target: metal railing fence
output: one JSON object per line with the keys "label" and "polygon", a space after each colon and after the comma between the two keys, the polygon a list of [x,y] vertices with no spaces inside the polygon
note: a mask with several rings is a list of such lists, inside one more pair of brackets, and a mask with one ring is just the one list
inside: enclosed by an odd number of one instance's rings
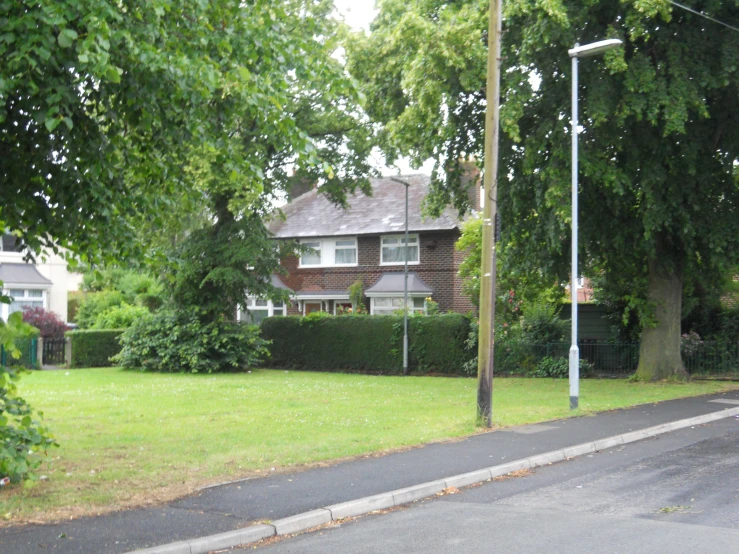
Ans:
{"label": "metal railing fence", "polygon": [[[540,370],[545,359],[550,358],[549,368],[553,366],[552,360],[559,363],[564,372],[570,347],[569,343],[552,343],[542,344],[502,341],[495,344],[495,372],[499,375],[531,375]],[[639,343],[632,343],[597,341],[584,341],[579,344],[582,376],[604,376],[626,377],[632,375],[637,369],[639,358]],[[739,378],[739,342],[731,343],[705,341],[682,349],[683,362],[688,373],[696,377],[710,377]]]}
{"label": "metal railing fence", "polygon": [[0,344],[0,365],[5,366],[21,366],[32,369],[38,367],[37,358],[38,339],[34,337],[35,338],[20,339],[15,342],[17,348],[20,350],[21,354],[19,358],[14,358],[9,351],[8,353],[4,347]]}

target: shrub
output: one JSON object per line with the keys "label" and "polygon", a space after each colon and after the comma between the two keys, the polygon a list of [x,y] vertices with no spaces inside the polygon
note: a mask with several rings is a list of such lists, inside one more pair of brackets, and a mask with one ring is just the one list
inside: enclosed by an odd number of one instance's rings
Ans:
{"label": "shrub", "polygon": [[[529,376],[539,378],[569,378],[569,359],[565,357],[553,357],[547,356],[540,360],[536,368],[536,370],[529,372]],[[580,358],[579,363],[579,377],[587,377],[592,375],[593,365],[586,360]]]}
{"label": "shrub", "polygon": [[42,463],[38,455],[44,453],[51,447],[58,446],[49,434],[47,429],[41,425],[39,420],[44,415],[39,411],[36,418],[30,405],[16,393],[16,384],[22,370],[9,367],[0,366],[0,478],[9,477],[12,483],[17,483],[33,477],[32,471]]}
{"label": "shrub", "polygon": [[83,367],[105,367],[114,365],[110,358],[118,353],[121,349],[119,338],[123,334],[123,329],[108,329],[102,330],[93,329],[89,330],[78,330],[67,333],[71,344],[71,356],[70,367],[76,368]]}
{"label": "shrub", "polygon": [[536,344],[557,343],[563,341],[567,330],[567,322],[560,319],[558,307],[552,304],[538,302],[540,303],[534,303],[525,308],[523,317],[520,322],[522,341]]}
{"label": "shrub", "polygon": [[[315,317],[311,315],[303,318],[294,316],[264,319],[261,327],[264,338],[272,342],[270,365],[274,367],[330,371],[353,370],[388,373],[398,373],[402,371],[402,352],[403,318],[394,316],[337,317],[325,315]],[[409,318],[409,369],[416,372],[434,372],[463,375],[465,362],[470,356],[466,343],[470,327],[470,320],[459,314],[444,314],[436,316]]]}
{"label": "shrub", "polygon": [[67,310],[68,312],[67,319],[69,322],[76,323],[76,316],[80,306],[85,297],[85,293],[78,291],[69,291],[67,299]]}
{"label": "shrub", "polygon": [[161,283],[155,278],[147,274],[128,271],[120,276],[115,285],[115,288],[123,293],[128,302],[133,302],[138,296],[143,294],[156,295],[160,295],[163,290]]}
{"label": "shrub", "polygon": [[703,346],[703,342],[699,334],[693,331],[688,332],[681,335],[681,353],[688,355],[692,355],[699,351],[702,346]]}
{"label": "shrub", "polygon": [[120,305],[112,307],[101,313],[97,317],[93,329],[124,329],[133,325],[136,321],[149,315],[149,311],[146,307],[140,306],[134,306],[125,302]]}
{"label": "shrub", "polygon": [[425,307],[425,311],[426,315],[435,315],[439,313],[439,303],[435,301],[429,297],[424,300]]}
{"label": "shrub", "polygon": [[63,338],[66,330],[66,324],[55,312],[48,311],[41,307],[23,307],[23,321],[38,329],[42,338]]}
{"label": "shrub", "polygon": [[469,329],[465,342],[465,346],[468,358],[462,367],[462,374],[465,375],[472,376],[477,375],[478,369],[479,332],[479,321],[475,318],[470,318]]}
{"label": "shrub", "polygon": [[99,315],[113,307],[121,305],[125,299],[123,294],[119,291],[102,291],[87,294],[79,307],[76,318],[76,322],[81,329],[89,329],[93,327]]}
{"label": "shrub", "polygon": [[268,354],[267,343],[259,336],[259,327],[240,324],[222,319],[204,324],[192,313],[170,310],[165,310],[138,320],[121,336],[122,349],[115,358],[115,362],[126,368],[165,372],[209,373],[241,370],[259,363]]}
{"label": "shrub", "polygon": [[[17,394],[17,382],[23,370],[17,368],[0,365],[0,478],[9,477],[12,483],[34,478],[32,471],[40,464],[39,454],[44,453],[51,447],[57,446],[45,427],[40,424],[42,413],[38,412],[35,419],[32,407]],[[29,338],[33,333],[33,328],[28,324],[23,322],[21,314],[17,312],[10,315],[7,322],[0,320],[0,346],[5,352],[6,361],[20,358],[21,352],[18,347],[18,342]]]}
{"label": "shrub", "polygon": [[718,317],[719,323],[719,329],[712,339],[715,340],[727,342],[739,342],[739,307],[734,307],[734,308],[722,310]]}
{"label": "shrub", "polygon": [[542,359],[537,365],[536,369],[528,374],[533,377],[548,378],[564,378],[569,376],[569,359],[560,357],[555,358],[547,356]]}

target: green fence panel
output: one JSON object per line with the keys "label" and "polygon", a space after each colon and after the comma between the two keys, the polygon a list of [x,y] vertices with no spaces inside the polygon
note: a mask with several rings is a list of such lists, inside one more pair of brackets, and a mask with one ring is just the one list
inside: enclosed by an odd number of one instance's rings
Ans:
{"label": "green fence panel", "polygon": [[0,365],[5,366],[20,366],[32,369],[37,368],[37,358],[38,339],[35,336],[34,338],[20,339],[14,342],[20,353],[20,358],[15,358],[2,346],[0,346]]}

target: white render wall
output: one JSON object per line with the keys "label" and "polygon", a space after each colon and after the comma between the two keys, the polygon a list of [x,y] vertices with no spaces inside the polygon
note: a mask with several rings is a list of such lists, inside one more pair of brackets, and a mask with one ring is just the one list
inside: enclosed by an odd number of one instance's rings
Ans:
{"label": "white render wall", "polygon": [[[46,288],[45,303],[45,308],[56,313],[63,321],[67,321],[67,308],[68,292],[79,290],[83,275],[68,271],[68,263],[63,257],[57,254],[51,253],[45,256],[39,256],[35,265],[38,270],[43,276],[52,281],[51,287]],[[23,253],[0,251],[0,263],[25,263],[23,259]]]}

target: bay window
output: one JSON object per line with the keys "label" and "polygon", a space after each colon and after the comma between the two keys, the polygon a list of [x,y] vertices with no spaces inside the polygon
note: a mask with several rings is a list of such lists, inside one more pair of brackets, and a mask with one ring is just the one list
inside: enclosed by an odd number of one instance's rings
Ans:
{"label": "bay window", "polygon": [[[403,311],[404,299],[403,297],[392,296],[394,297],[375,297],[371,298],[371,315],[391,315],[398,311]],[[424,309],[425,301],[424,297],[409,297],[409,311],[412,312],[424,313]]]}
{"label": "bay window", "polygon": [[44,291],[39,289],[9,289],[8,296],[12,297],[12,301],[9,306],[8,314],[21,311],[26,307],[33,308],[39,307],[44,308]]}

